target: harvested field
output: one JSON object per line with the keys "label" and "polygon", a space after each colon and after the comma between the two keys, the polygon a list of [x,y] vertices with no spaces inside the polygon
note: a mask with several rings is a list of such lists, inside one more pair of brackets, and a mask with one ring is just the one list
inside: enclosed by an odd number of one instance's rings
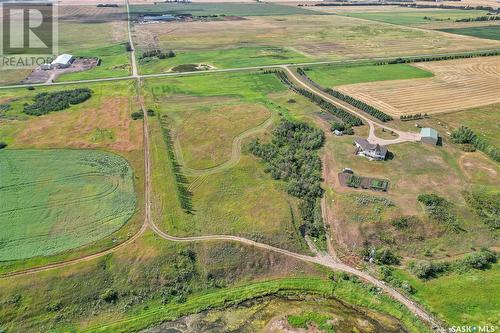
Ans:
{"label": "harvested field", "polygon": [[413,65],[435,74],[435,77],[410,80],[401,80],[339,86],[339,90],[379,109],[394,116],[419,113],[437,113],[453,111],[496,103],[500,102],[500,57],[490,57],[486,58],[465,59],[437,62],[420,63]]}
{"label": "harvested field", "polygon": [[288,16],[252,16],[240,21],[182,22],[175,22],[141,25],[136,26],[136,42],[140,51],[156,48],[176,51],[176,57],[162,60],[154,60],[140,64],[143,73],[163,72],[177,65],[195,63],[209,64],[220,68],[303,62],[318,60],[328,60],[443,53],[496,48],[500,43],[496,41],[393,25],[360,19],[333,15],[290,15]]}
{"label": "harvested field", "polygon": [[0,237],[0,260],[11,260],[50,255],[84,245],[104,237],[119,229],[134,214],[136,201],[130,165],[121,156],[99,151],[56,150],[5,150],[0,153],[0,169],[2,170],[0,214],[0,226],[3,231]]}

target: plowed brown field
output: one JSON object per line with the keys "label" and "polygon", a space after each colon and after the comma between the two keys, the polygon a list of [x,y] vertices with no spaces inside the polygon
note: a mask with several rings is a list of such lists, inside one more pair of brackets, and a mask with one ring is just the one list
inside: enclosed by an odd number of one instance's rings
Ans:
{"label": "plowed brown field", "polygon": [[496,103],[500,102],[500,57],[489,57],[487,58],[479,58],[432,62],[415,64],[415,66],[434,73],[435,77],[416,79],[366,83],[340,86],[338,90],[363,101],[383,111],[396,116],[406,114],[447,112]]}

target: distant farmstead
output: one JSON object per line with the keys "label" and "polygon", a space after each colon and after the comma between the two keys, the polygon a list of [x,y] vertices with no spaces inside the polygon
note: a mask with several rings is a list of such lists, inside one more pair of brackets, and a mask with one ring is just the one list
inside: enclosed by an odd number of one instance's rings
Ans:
{"label": "distant farmstead", "polygon": [[356,138],[354,142],[356,146],[356,155],[363,156],[371,160],[385,160],[388,151],[386,146],[382,146],[378,144],[371,144],[365,139],[360,138]]}
{"label": "distant farmstead", "polygon": [[437,145],[439,140],[439,136],[437,131],[435,129],[431,128],[422,128],[420,133],[421,137],[421,142],[433,145]]}
{"label": "distant farmstead", "polygon": [[41,66],[43,70],[58,69],[69,68],[75,59],[73,55],[68,54],[61,54],[54,60],[49,64],[45,64]]}

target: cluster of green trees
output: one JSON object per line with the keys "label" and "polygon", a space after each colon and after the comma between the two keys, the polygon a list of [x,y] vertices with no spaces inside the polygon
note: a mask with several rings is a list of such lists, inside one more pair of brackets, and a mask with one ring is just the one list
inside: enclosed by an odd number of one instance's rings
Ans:
{"label": "cluster of green trees", "polygon": [[466,126],[461,126],[457,129],[451,132],[451,138],[454,143],[461,144],[469,144],[479,150],[483,152],[495,161],[500,162],[500,149],[497,147],[491,144],[484,139],[475,134],[471,129]]}
{"label": "cluster of green trees", "polygon": [[192,198],[192,193],[188,190],[189,183],[187,179],[182,172],[181,166],[177,161],[174,150],[174,146],[169,127],[168,127],[166,115],[161,117],[158,114],[158,118],[160,122],[163,138],[167,151],[168,157],[171,163],[170,164],[171,169],[176,181],[176,189],[180,203],[181,207],[185,212],[189,213],[193,213]]}
{"label": "cluster of green trees", "polygon": [[483,16],[471,18],[464,18],[455,20],[455,22],[466,22],[485,21],[491,21],[500,20],[500,16],[492,15],[490,16]]}
{"label": "cluster of green trees", "polygon": [[282,82],[292,90],[302,95],[310,100],[316,104],[324,110],[332,114],[341,120],[346,124],[350,126],[361,126],[363,123],[361,119],[354,115],[342,109],[338,108],[321,97],[305,89],[297,87],[290,81],[286,74],[282,71],[274,71],[274,72]]}
{"label": "cluster of green trees", "polygon": [[140,57],[139,59],[142,60],[149,58],[155,58],[162,59],[171,58],[176,56],[175,52],[172,50],[167,51],[169,52],[162,52],[162,51],[158,49],[154,49],[154,50],[145,51]]}
{"label": "cluster of green trees", "polygon": [[333,122],[331,125],[331,130],[332,132],[336,130],[339,131],[343,131],[341,132],[345,135],[353,135],[354,133],[354,131],[351,125],[339,122]]}
{"label": "cluster of green trees", "polygon": [[405,121],[416,120],[429,118],[429,116],[427,113],[421,114],[423,113],[416,113],[418,114],[408,115],[401,115],[400,118],[401,121]]}
{"label": "cluster of green trees", "polygon": [[300,210],[304,225],[301,229],[303,233],[318,239],[324,239],[325,235],[321,212],[320,199],[325,191],[321,187],[321,175],[322,167],[321,160],[317,153],[324,143],[325,137],[322,131],[305,123],[287,120],[283,119],[273,131],[271,142],[262,144],[258,139],[252,141],[249,145],[249,151],[266,162],[266,172],[270,173],[273,178],[286,181],[286,190],[291,195],[301,199]]}
{"label": "cluster of green trees", "polygon": [[361,252],[362,257],[366,260],[373,259],[376,264],[383,265],[399,265],[401,259],[397,255],[388,248],[380,248],[375,250],[371,250],[366,246]]}
{"label": "cluster of green trees", "polygon": [[453,212],[453,204],[444,198],[432,193],[430,194],[422,194],[418,196],[418,201],[424,204],[428,213],[430,218],[440,223],[445,225],[453,231],[456,232],[463,231],[460,225],[459,221],[457,217]]}
{"label": "cluster of green trees", "polygon": [[425,280],[431,279],[450,272],[466,272],[475,269],[481,270],[490,269],[492,264],[496,263],[497,261],[498,254],[492,251],[485,249],[481,249],[480,251],[471,253],[461,259],[450,262],[432,262],[428,261],[420,262],[411,262],[409,265],[411,271],[419,278]]}
{"label": "cluster of green trees", "polygon": [[11,108],[10,104],[0,104],[0,112],[5,111],[11,110],[9,109]]}
{"label": "cluster of green trees", "polygon": [[353,97],[327,87],[324,91],[336,98],[341,100],[359,109],[384,122],[393,120],[393,118],[385,113]]}
{"label": "cluster of green trees", "polygon": [[72,105],[82,103],[91,97],[92,91],[88,88],[77,88],[79,89],[59,91],[50,93],[45,92],[37,94],[34,98],[34,104],[25,104],[23,112],[30,115],[40,116],[53,111],[58,111],[69,108]]}
{"label": "cluster of green trees", "polygon": [[500,229],[500,193],[496,192],[490,193],[485,190],[478,190],[471,192],[465,192],[464,197],[467,203],[472,210],[481,218],[484,223],[493,229]]}
{"label": "cluster of green trees", "polygon": [[459,54],[443,55],[430,56],[414,57],[409,57],[405,58],[399,57],[395,59],[385,61],[381,61],[377,62],[377,65],[407,63],[420,62],[437,61],[458,59],[479,57],[494,56],[500,55],[500,50],[493,50],[495,51],[472,52]]}

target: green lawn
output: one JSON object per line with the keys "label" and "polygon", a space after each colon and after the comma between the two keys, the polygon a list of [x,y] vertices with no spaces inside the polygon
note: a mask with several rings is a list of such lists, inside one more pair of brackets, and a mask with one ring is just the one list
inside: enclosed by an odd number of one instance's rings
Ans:
{"label": "green lawn", "polygon": [[347,13],[345,16],[353,17],[400,25],[411,25],[433,23],[445,21],[446,22],[453,22],[458,19],[479,17],[484,16],[488,13],[488,11],[478,10],[467,10],[467,11],[456,9],[440,9],[436,10],[409,10],[406,12],[399,11],[395,13],[394,12],[386,11],[362,13]]}
{"label": "green lawn", "polygon": [[500,264],[495,264],[492,269],[483,271],[474,270],[466,273],[454,273],[426,281],[422,281],[410,274],[403,271],[398,271],[397,274],[402,279],[409,281],[411,285],[417,289],[415,296],[416,299],[426,305],[436,313],[451,326],[468,325],[493,325],[500,326],[500,299],[498,296],[500,293]]}
{"label": "green lawn", "polygon": [[84,245],[100,239],[119,229],[134,214],[136,203],[131,167],[124,159],[116,155],[100,151],[54,150],[1,150],[0,155],[0,167],[2,175],[0,190],[0,227],[3,231],[0,237],[0,261],[22,259],[37,256],[47,256]]}
{"label": "green lawn", "polygon": [[99,78],[115,77],[126,76],[130,74],[130,57],[128,52],[126,52],[124,44],[116,44],[111,46],[107,46],[99,48],[87,50],[76,50],[71,53],[74,55],[80,57],[96,57],[100,59],[102,64],[88,71],[64,74],[55,81],[66,81],[83,80]]}
{"label": "green lawn", "polygon": [[493,25],[489,26],[485,26],[473,27],[444,29],[440,29],[440,31],[456,34],[476,37],[480,38],[496,40],[500,40],[500,25]]}
{"label": "green lawn", "polygon": [[311,61],[312,59],[298,52],[291,48],[283,47],[241,47],[225,49],[211,50],[204,50],[178,51],[175,57],[161,60],[155,59],[148,61],[143,60],[139,62],[142,74],[151,74],[165,72],[176,66],[184,64],[208,64],[218,68],[248,67],[252,66],[269,65],[287,63],[298,63]]}
{"label": "green lawn", "polygon": [[305,9],[295,6],[290,6],[268,3],[181,3],[163,4],[159,3],[154,5],[134,5],[130,7],[133,14],[190,14],[194,16],[222,15],[227,16],[266,16],[304,14],[317,15],[324,15],[324,13]]}
{"label": "green lawn", "polygon": [[433,77],[432,73],[426,71],[410,65],[404,64],[391,64],[389,65],[370,65],[362,66],[342,67],[329,65],[313,66],[307,68],[306,73],[315,82],[325,87],[329,87],[349,84],[378,81],[393,80]]}

